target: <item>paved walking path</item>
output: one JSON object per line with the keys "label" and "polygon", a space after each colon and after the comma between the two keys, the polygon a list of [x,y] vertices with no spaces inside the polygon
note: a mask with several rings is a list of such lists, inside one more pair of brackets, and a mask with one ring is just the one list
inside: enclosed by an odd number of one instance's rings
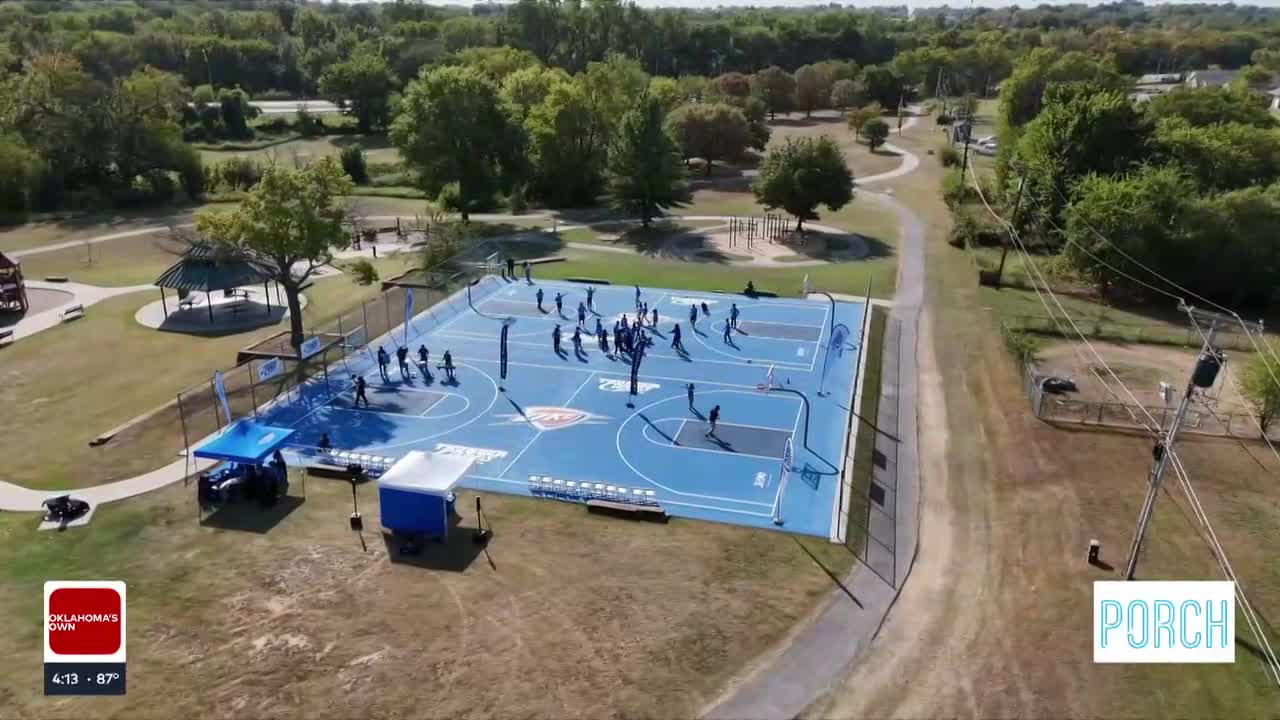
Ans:
{"label": "paved walking path", "polygon": [[181,480],[189,474],[203,471],[214,465],[214,461],[194,458],[190,460],[182,458],[154,471],[125,480],[73,490],[36,490],[0,481],[0,511],[42,512],[41,502],[49,498],[64,494],[71,494],[74,498],[82,499],[94,505],[125,499],[156,490]]}
{"label": "paved walking path", "polygon": [[61,324],[60,314],[65,308],[81,304],[86,310],[96,303],[121,295],[156,289],[154,285],[145,285],[118,287],[104,287],[73,282],[61,283],[28,280],[26,284],[28,288],[53,290],[69,293],[68,300],[50,309],[24,317],[12,326],[15,341]]}
{"label": "paved walking path", "polygon": [[[914,212],[888,195],[878,196],[895,213],[902,227],[896,289],[890,317],[900,325],[899,343],[886,343],[884,353],[885,366],[896,366],[899,383],[882,383],[881,416],[872,420],[879,426],[886,415],[896,416],[898,441],[893,449],[896,468],[893,574],[897,587],[892,587],[865,565],[858,561],[822,606],[748,676],[731,687],[702,714],[717,720],[789,720],[796,717],[826,692],[837,685],[876,637],[914,562],[919,530],[919,479],[917,457],[916,349],[919,317],[923,305],[925,272],[924,224]],[[893,148],[905,157],[900,169],[862,180],[866,182],[901,176],[918,167],[918,158],[905,150]],[[877,448],[892,441],[877,433]]]}

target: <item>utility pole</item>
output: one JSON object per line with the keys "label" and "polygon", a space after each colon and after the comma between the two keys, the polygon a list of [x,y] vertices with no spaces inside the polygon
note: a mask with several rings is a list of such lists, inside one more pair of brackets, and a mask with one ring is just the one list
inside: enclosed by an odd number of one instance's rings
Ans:
{"label": "utility pole", "polygon": [[967,168],[969,153],[970,142],[972,137],[972,123],[967,123],[963,125],[965,134],[962,167],[962,178],[967,176]]}
{"label": "utility pole", "polygon": [[1224,360],[1223,353],[1215,346],[1214,342],[1219,325],[1233,322],[1232,318],[1199,310],[1180,304],[1179,309],[1189,314],[1193,323],[1201,319],[1209,321],[1209,328],[1196,363],[1170,428],[1162,431],[1153,448],[1154,466],[1149,474],[1149,485],[1130,550],[1125,571],[1125,580],[1133,580],[1149,523],[1151,519],[1163,476],[1171,458],[1176,437],[1195,393],[1212,387]]}
{"label": "utility pole", "polygon": [[[1026,175],[1024,171],[1020,178],[1017,197],[1010,222],[1015,232],[1018,230],[1018,220],[1020,208],[1026,183]],[[995,286],[999,287],[1001,283],[1003,270],[1005,266],[1010,242],[1007,238],[1003,243],[1002,252],[996,278]]]}

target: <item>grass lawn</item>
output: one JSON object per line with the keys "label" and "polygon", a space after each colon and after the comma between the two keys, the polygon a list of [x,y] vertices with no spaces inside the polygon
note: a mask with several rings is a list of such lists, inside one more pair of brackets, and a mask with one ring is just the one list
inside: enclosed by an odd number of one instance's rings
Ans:
{"label": "grass lawn", "polygon": [[[896,245],[899,231],[896,220],[892,213],[869,196],[861,196],[856,191],[854,200],[834,213],[819,207],[819,218],[815,224],[832,226],[877,240],[891,247]],[[760,217],[767,213],[765,209],[756,203],[753,196],[749,193],[704,190],[696,192],[690,204],[679,209],[679,214],[692,216],[705,215],[721,216]],[[788,223],[793,226],[795,220],[788,217]],[[772,214],[785,215],[778,210]]]}
{"label": "grass lawn", "polygon": [[[483,495],[486,518],[495,535],[483,552],[470,541],[475,494],[459,492],[462,526],[447,546],[430,545],[420,560],[391,557],[380,536],[376,490],[366,485],[359,489],[367,550],[347,526],[352,491],[347,483],[310,477],[304,501],[286,514],[242,503],[203,527],[196,522],[191,489],[179,483],[159,492],[99,508],[91,526],[63,533],[36,533],[33,514],[0,514],[0,618],[6,626],[0,650],[10,660],[0,678],[0,694],[13,717],[202,717],[216,707],[257,717],[304,718],[402,715],[405,707],[427,707],[438,717],[694,717],[745,664],[766,652],[827,596],[852,563],[851,553],[820,539],[677,519],[663,526],[588,514],[582,506],[501,495]],[[41,691],[41,588],[45,579],[118,578],[129,585],[129,694],[106,698],[45,698]]]}
{"label": "grass lawn", "polygon": [[125,231],[189,222],[190,209],[185,207],[168,210],[162,208],[131,212],[103,213],[45,219],[37,218],[25,223],[0,228],[0,251],[9,251],[40,247]]}
{"label": "grass lawn", "polygon": [[159,232],[107,241],[90,245],[82,245],[31,255],[23,258],[24,273],[33,280],[55,275],[65,276],[76,282],[105,286],[131,286],[151,283],[165,270],[179,260],[185,245],[172,240],[167,232]]}
{"label": "grass lawn", "polygon": [[294,166],[330,156],[337,156],[343,148],[356,144],[365,150],[367,163],[398,162],[400,158],[398,152],[384,135],[331,135],[305,139],[288,139],[255,149],[214,149],[210,146],[199,146],[203,161],[207,165],[223,161],[232,157],[246,157],[262,162],[274,162]]}
{"label": "grass lawn", "polygon": [[806,274],[814,286],[828,292],[865,295],[869,279],[874,297],[887,297],[892,294],[895,269],[894,259],[890,258],[792,268],[743,268],[709,262],[699,263],[662,260],[639,256],[619,257],[616,253],[570,250],[565,252],[568,261],[538,266],[535,276],[553,278],[580,277],[597,278],[624,285],[639,284],[658,287],[713,291],[740,292],[750,279],[758,289],[792,297],[799,297]]}
{"label": "grass lawn", "polygon": [[857,414],[867,422],[854,419],[856,436],[854,463],[849,483],[845,490],[847,497],[846,507],[848,516],[848,525],[845,544],[860,557],[864,557],[866,546],[866,535],[871,507],[868,494],[873,474],[873,453],[875,448],[876,430],[873,424],[878,415],[885,335],[888,313],[886,309],[873,306],[863,351],[868,353],[862,381],[864,389]]}
{"label": "grass lawn", "polygon": [[[48,488],[89,486],[127,477],[168,464],[182,447],[181,427],[140,426],[141,437],[133,436],[95,448],[88,445],[90,439],[174,398],[176,392],[209,378],[215,370],[233,365],[237,350],[288,325],[284,323],[241,334],[212,338],[161,332],[138,325],[133,318],[138,308],[159,298],[156,293],[142,292],[121,296],[90,307],[83,320],[49,329],[4,349],[0,369],[0,406],[6,407],[6,431],[0,434],[0,457],[7,458],[2,479],[26,486]],[[318,325],[378,293],[378,285],[358,286],[347,275],[319,279],[308,292],[309,306],[303,311],[308,325]],[[388,276],[403,268],[406,259],[393,258],[376,261],[381,274]]]}

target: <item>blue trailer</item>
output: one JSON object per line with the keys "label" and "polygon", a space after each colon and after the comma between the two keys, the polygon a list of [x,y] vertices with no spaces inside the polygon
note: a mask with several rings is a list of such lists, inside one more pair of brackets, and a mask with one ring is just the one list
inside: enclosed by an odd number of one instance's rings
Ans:
{"label": "blue trailer", "polygon": [[395,534],[413,539],[423,537],[440,540],[446,540],[451,519],[454,514],[454,488],[474,463],[473,458],[418,451],[411,451],[378,478],[379,496],[382,526]]}

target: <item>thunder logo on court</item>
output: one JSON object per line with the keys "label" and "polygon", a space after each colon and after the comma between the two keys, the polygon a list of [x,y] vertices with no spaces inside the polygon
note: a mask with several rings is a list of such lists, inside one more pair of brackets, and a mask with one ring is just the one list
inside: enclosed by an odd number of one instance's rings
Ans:
{"label": "thunder logo on court", "polygon": [[561,429],[584,423],[602,423],[611,419],[605,416],[597,415],[573,408],[544,406],[532,406],[525,409],[523,414],[518,413],[502,415],[505,423],[527,423],[542,431]]}

